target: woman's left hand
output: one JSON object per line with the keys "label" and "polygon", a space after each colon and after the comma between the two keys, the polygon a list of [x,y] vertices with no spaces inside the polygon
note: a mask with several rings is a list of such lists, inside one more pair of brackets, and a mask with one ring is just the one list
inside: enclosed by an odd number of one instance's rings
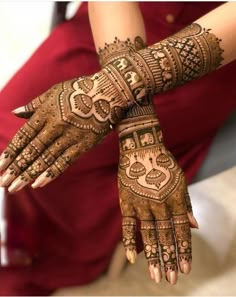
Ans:
{"label": "woman's left hand", "polygon": [[90,77],[83,77],[57,84],[40,96],[35,99],[26,106],[22,107],[14,112],[21,116],[26,117],[32,115],[28,121],[22,126],[10,142],[0,158],[0,173],[4,172],[1,178],[0,186],[10,187],[7,189],[12,192],[18,191],[26,185],[34,181],[33,188],[44,186],[54,179],[68,168],[81,154],[90,149],[96,144],[102,140],[104,136],[112,130],[112,125],[116,123],[120,120],[123,110],[127,107],[127,103],[124,99],[124,93],[119,89],[109,68],[106,68]]}

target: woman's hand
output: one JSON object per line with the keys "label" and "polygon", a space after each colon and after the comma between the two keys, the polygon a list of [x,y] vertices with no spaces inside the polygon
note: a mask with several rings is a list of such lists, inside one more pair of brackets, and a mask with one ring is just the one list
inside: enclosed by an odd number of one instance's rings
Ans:
{"label": "woman's hand", "polygon": [[154,114],[153,117],[149,117],[147,121],[140,121],[133,122],[131,118],[128,123],[122,122],[119,127],[120,143],[120,157],[118,178],[119,180],[119,191],[120,203],[123,219],[123,241],[126,251],[127,258],[131,263],[135,263],[136,253],[136,217],[140,220],[145,255],[148,261],[150,274],[152,279],[159,283],[161,279],[161,259],[163,264],[167,280],[172,284],[176,284],[177,278],[178,265],[182,273],[189,273],[191,268],[191,237],[190,226],[197,228],[197,222],[193,216],[191,204],[184,176],[175,159],[163,144],[162,135],[158,121]]}
{"label": "woman's hand", "polygon": [[19,108],[17,112],[19,116],[26,117],[32,115],[28,121],[18,131],[0,157],[0,171],[6,170],[1,179],[1,186],[9,186],[9,192],[17,191],[21,189],[26,185],[32,182],[37,178],[33,185],[34,188],[44,186],[58,176],[84,152],[90,149],[97,143],[101,141],[105,135],[109,133],[113,124],[117,123],[121,117],[122,111],[127,106],[120,85],[116,81],[109,68],[105,68],[100,72],[90,77],[84,77],[60,83],[56,85],[24,107]]}

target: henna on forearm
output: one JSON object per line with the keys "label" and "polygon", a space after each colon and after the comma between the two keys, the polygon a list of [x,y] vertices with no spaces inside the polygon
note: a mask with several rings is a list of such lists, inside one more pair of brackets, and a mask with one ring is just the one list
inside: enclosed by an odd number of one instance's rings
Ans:
{"label": "henna on forearm", "polygon": [[[147,94],[161,93],[200,77],[214,70],[220,66],[223,59],[222,55],[223,51],[220,46],[220,39],[210,32],[210,29],[204,29],[198,23],[194,23],[170,37],[158,43],[136,52],[133,47],[129,46],[128,54],[124,49],[120,51],[119,55],[113,55],[107,64],[111,69],[125,80],[130,92],[137,103],[140,103]],[[106,60],[105,58],[108,53],[107,47],[104,54],[100,55],[106,66]]]}
{"label": "henna on forearm", "polygon": [[[128,110],[119,124],[118,128],[120,143],[120,157],[118,178],[119,182],[120,203],[123,219],[122,225],[123,233],[123,241],[127,257],[131,263],[135,263],[136,253],[136,217],[138,216],[141,221],[141,230],[144,246],[144,252],[149,264],[150,275],[158,283],[161,279],[161,263],[160,259],[162,259],[168,281],[174,284],[177,278],[177,259],[178,259],[181,271],[187,273],[190,271],[191,251],[191,236],[189,226],[189,220],[186,214],[187,211],[192,212],[191,204],[182,172],[173,157],[165,148],[163,144],[163,138],[159,123],[152,102],[152,95],[147,95],[139,104],[135,104]],[[104,49],[99,49],[99,60],[102,66],[108,64],[112,60],[116,60],[121,54],[126,55],[131,51],[146,47],[144,43],[140,37],[135,37],[133,44],[128,38],[124,43],[116,38],[114,43],[105,45]],[[172,227],[172,222],[175,227]]]}
{"label": "henna on forearm", "polygon": [[210,32],[210,29],[204,29],[198,23],[193,23],[172,36],[139,52],[140,58],[144,60],[153,74],[153,79],[155,87],[154,93],[159,93],[173,88],[176,86],[181,85],[200,77],[214,70],[220,66],[223,59],[222,55],[223,51],[220,46],[220,41],[214,34]]}

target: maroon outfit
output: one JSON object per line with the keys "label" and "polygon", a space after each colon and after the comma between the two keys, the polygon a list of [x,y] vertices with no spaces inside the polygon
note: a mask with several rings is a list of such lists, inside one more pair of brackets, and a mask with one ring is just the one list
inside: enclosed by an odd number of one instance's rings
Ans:
{"label": "maroon outfit", "polygon": [[[100,144],[84,155],[59,178],[44,188],[32,190],[29,186],[15,194],[7,194],[7,202],[13,214],[9,220],[14,235],[12,240],[31,251],[36,251],[38,256],[32,266],[23,268],[0,268],[0,295],[35,295],[46,294],[60,287],[85,284],[95,279],[105,270],[109,263],[114,248],[121,238],[121,221],[118,198],[117,185],[118,144],[116,132],[112,132]],[[236,83],[235,75],[236,67],[235,61],[205,77],[166,93],[156,96],[154,100],[157,114],[160,119],[166,145],[176,157],[186,174],[189,183],[199,168],[218,129],[236,106],[236,89],[231,87]],[[21,68],[0,93],[0,152],[24,122],[11,114],[11,110],[23,105],[36,96],[41,94],[56,83],[84,75],[92,74],[100,69],[92,38],[88,16],[87,3],[83,3],[74,18],[58,26],[49,37],[37,50],[25,65]],[[220,4],[211,2],[206,3],[180,2],[142,2],[141,7],[147,31],[148,44],[153,44],[164,38],[173,34]],[[174,22],[169,24],[166,20],[167,13],[174,15]]]}

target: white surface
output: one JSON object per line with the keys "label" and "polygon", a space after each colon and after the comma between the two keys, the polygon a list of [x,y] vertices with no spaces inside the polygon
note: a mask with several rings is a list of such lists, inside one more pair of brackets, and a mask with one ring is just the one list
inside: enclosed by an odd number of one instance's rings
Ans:
{"label": "white surface", "polygon": [[[33,52],[48,35],[50,30],[54,1],[0,1],[0,44],[1,42],[0,51],[0,90],[12,76],[27,60]],[[80,2],[81,1],[75,1],[68,5],[66,17],[69,18],[73,16]]]}
{"label": "white surface", "polygon": [[0,3],[0,38],[1,42],[0,51],[0,63],[1,67],[0,72],[0,90],[10,78],[22,65],[30,56],[32,53],[48,34],[51,20],[53,6],[53,2],[32,2],[16,1],[12,2],[4,1]]}

